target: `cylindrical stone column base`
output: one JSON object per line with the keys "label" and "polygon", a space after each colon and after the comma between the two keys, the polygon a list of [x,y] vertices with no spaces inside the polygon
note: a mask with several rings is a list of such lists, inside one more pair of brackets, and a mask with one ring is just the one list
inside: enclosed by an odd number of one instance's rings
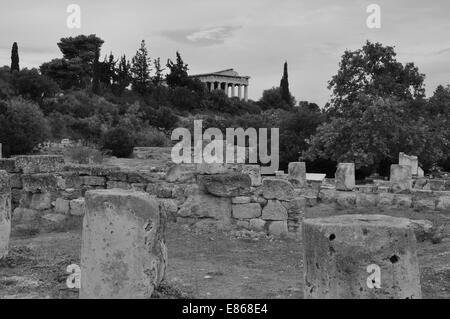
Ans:
{"label": "cylindrical stone column base", "polygon": [[83,222],[82,249],[81,254],[81,279],[80,298],[122,298],[145,299],[150,298],[154,290],[160,283],[164,277],[167,260],[167,252],[164,240],[165,217],[164,212],[160,211],[158,203],[146,193],[115,189],[90,191],[86,193],[86,212]]}
{"label": "cylindrical stone column base", "polygon": [[11,230],[11,191],[10,180],[9,176],[5,171],[1,170],[0,173],[0,260],[7,255]]}
{"label": "cylindrical stone column base", "polygon": [[421,298],[420,274],[416,252],[416,240],[408,219],[379,215],[343,215],[325,218],[305,219],[303,223],[304,265],[304,298],[317,299],[416,299]]}

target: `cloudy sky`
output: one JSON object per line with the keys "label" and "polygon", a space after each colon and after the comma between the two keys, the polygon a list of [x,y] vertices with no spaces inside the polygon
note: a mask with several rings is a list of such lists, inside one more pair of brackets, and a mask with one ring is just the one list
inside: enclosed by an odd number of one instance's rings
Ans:
{"label": "cloudy sky", "polygon": [[[366,40],[379,41],[386,45],[395,45],[400,62],[415,62],[426,76],[427,95],[431,95],[438,84],[450,84],[450,0],[371,0],[191,0],[38,0],[0,0],[0,65],[9,65],[11,45],[16,40],[19,45],[21,67],[37,67],[44,62],[61,55],[56,44],[61,37],[95,33],[105,40],[102,53],[108,53],[133,55],[142,39],[146,39],[152,58],[160,57],[164,61],[178,50],[189,65],[191,74],[233,68],[241,74],[251,76],[249,94],[251,98],[258,99],[264,89],[279,85],[284,60],[288,60],[291,91],[298,100],[307,100],[322,105],[330,98],[327,83],[337,70],[340,57],[345,49],[359,49]],[[366,25],[366,7],[373,2],[381,7],[381,29],[369,29]],[[81,8],[82,29],[70,29],[65,25],[68,15],[66,11],[68,4],[78,4]]]}

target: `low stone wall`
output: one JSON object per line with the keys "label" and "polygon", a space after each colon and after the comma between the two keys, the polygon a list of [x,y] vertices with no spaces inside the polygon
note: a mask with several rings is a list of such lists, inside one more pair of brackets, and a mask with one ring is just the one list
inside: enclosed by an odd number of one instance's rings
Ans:
{"label": "low stone wall", "polygon": [[121,189],[147,192],[155,198],[170,221],[192,224],[210,224],[215,226],[231,228],[236,227],[261,231],[274,235],[286,235],[290,232],[295,234],[300,228],[306,205],[315,201],[318,191],[310,188],[295,189],[289,181],[278,178],[267,178],[262,181],[259,165],[173,165],[166,173],[154,172],[142,172],[122,170],[117,167],[108,167],[96,165],[73,165],[65,164],[61,156],[42,156],[22,156],[11,159],[1,159],[0,166],[10,175],[12,192],[12,232],[17,235],[64,230],[81,226],[81,221],[85,211],[84,196],[87,190],[104,189]]}
{"label": "low stone wall", "polygon": [[389,192],[389,187],[370,185],[368,186],[357,186],[356,190],[351,192],[339,191],[332,187],[321,187],[319,194],[319,201],[323,203],[335,204],[342,208],[386,207],[411,209],[450,212],[450,191],[442,191],[420,190],[414,189],[400,193],[395,193]]}

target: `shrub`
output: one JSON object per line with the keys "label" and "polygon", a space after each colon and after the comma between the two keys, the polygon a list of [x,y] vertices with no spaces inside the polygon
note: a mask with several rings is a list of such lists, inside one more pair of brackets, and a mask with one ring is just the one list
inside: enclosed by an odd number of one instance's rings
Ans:
{"label": "shrub", "polygon": [[3,145],[3,151],[6,156],[31,153],[35,147],[49,138],[50,134],[47,121],[39,108],[35,103],[27,101],[21,98],[17,98],[6,102],[2,102],[0,108],[0,140]]}
{"label": "shrub", "polygon": [[125,129],[120,127],[116,127],[109,130],[104,134],[103,138],[102,149],[110,152],[113,156],[125,158],[130,156],[133,151],[135,141],[133,135],[129,133],[129,131]]}
{"label": "shrub", "polygon": [[70,162],[80,164],[101,164],[103,161],[103,156],[102,152],[96,149],[84,146],[75,146],[69,147],[64,151],[64,157]]}
{"label": "shrub", "polygon": [[159,131],[156,129],[151,127],[141,132],[137,133],[136,138],[136,146],[141,147],[166,147],[171,145],[171,141],[164,133]]}

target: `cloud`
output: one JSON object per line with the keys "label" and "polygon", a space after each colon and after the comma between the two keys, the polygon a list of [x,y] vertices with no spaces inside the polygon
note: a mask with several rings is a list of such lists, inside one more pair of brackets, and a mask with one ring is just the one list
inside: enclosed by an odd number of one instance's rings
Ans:
{"label": "cloud", "polygon": [[211,27],[198,29],[178,30],[170,30],[162,31],[161,34],[166,37],[174,41],[179,42],[187,43],[199,46],[208,46],[220,44],[224,43],[228,39],[232,37],[235,31],[241,28],[241,26],[217,26]]}
{"label": "cloud", "polygon": [[450,53],[450,47],[443,49],[436,52],[435,53],[436,55],[440,55]]}

